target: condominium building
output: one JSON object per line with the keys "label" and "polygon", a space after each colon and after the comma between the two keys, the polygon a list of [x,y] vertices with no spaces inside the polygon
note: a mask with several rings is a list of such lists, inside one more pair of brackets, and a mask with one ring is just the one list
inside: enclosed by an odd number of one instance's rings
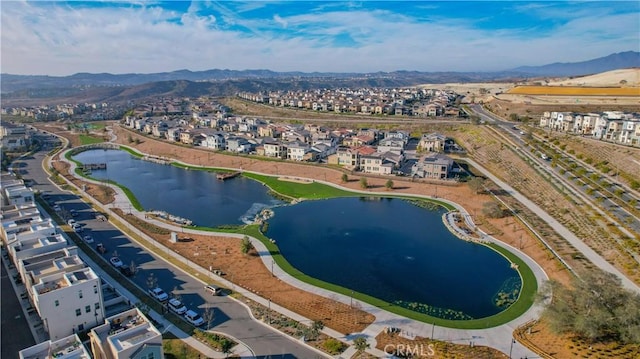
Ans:
{"label": "condominium building", "polygon": [[[97,325],[104,320],[102,291],[100,289],[100,279],[91,268],[87,267],[69,272],[60,272],[40,277],[39,282],[32,286],[32,298],[34,306],[42,319],[44,326],[52,340],[57,340],[77,332],[81,332]],[[54,265],[61,264],[65,264],[58,262]]]}
{"label": "condominium building", "polygon": [[25,349],[21,350],[19,353],[19,359],[91,359],[90,353],[81,342],[77,334],[74,334],[54,341],[48,340]]}
{"label": "condominium building", "polygon": [[89,334],[91,349],[94,359],[159,359],[164,358],[162,343],[162,335],[149,321],[143,313],[137,307],[105,319],[103,324],[92,329]]}

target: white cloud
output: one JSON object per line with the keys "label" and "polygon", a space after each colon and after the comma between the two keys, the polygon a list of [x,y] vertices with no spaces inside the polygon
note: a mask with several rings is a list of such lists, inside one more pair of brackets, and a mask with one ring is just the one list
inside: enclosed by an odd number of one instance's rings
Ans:
{"label": "white cloud", "polygon": [[[524,65],[538,65],[559,61],[579,61],[627,50],[637,50],[638,38],[638,21],[637,14],[601,15],[572,18],[549,35],[540,36],[523,31],[492,31],[473,28],[471,24],[445,19],[424,23],[407,16],[379,10],[369,11],[357,7],[329,12],[288,16],[278,15],[263,19],[247,19],[217,3],[194,2],[185,14],[150,5],[112,8],[106,7],[77,7],[11,2],[2,4],[1,25],[2,73],[67,75],[78,72],[146,73],[183,69],[200,70],[214,68],[244,69],[266,68],[278,71],[314,71],[359,72],[400,70],[449,71],[502,70]],[[339,46],[335,37],[345,34],[358,45]],[[216,15],[211,15],[211,9],[216,9]]]}
{"label": "white cloud", "polygon": [[273,20],[277,23],[283,27],[281,28],[287,28],[288,22],[281,17],[277,14],[276,13],[273,17]]}

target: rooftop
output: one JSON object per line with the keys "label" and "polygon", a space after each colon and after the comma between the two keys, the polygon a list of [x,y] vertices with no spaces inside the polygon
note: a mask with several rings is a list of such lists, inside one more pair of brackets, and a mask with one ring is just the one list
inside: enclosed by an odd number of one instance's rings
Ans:
{"label": "rooftop", "polygon": [[90,359],[91,357],[86,349],[76,334],[63,338],[53,342],[50,340],[25,349],[19,352],[19,359],[26,359]]}

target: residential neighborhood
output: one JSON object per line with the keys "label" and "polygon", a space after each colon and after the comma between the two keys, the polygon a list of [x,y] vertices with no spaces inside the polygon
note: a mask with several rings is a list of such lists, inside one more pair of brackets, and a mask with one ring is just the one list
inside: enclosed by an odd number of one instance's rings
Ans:
{"label": "residential neighborhood", "polygon": [[278,107],[286,107],[325,112],[373,115],[411,116],[427,117],[448,116],[460,116],[460,111],[457,102],[460,96],[452,91],[420,88],[368,88],[356,89],[342,88],[340,89],[324,89],[300,91],[274,91],[258,93],[240,92],[237,96],[246,100]]}
{"label": "residential neighborhood", "polygon": [[540,117],[539,126],[554,131],[563,132],[583,136],[589,136],[595,139],[636,147],[640,147],[640,115],[637,113],[626,113],[619,111],[605,111],[601,113],[585,113],[563,112],[547,111]]}
{"label": "residential neighborhood", "polygon": [[[413,171],[402,170],[409,160],[414,160],[424,153],[441,153],[440,158],[447,158],[447,162],[454,162],[442,154],[456,148],[453,140],[437,133],[425,134],[411,146],[409,132],[400,130],[358,129],[342,128],[332,129],[313,124],[300,124],[278,123],[253,117],[237,116],[225,113],[218,113],[214,115],[193,114],[191,118],[184,117],[174,118],[168,116],[156,117],[142,117],[126,116],[122,122],[125,127],[159,139],[195,146],[213,151],[225,151],[231,153],[253,155],[292,161],[321,163],[341,166],[348,170],[377,175],[396,175],[424,177],[425,172],[421,170]],[[452,165],[448,165],[447,170],[429,178],[446,180],[452,178]]]}

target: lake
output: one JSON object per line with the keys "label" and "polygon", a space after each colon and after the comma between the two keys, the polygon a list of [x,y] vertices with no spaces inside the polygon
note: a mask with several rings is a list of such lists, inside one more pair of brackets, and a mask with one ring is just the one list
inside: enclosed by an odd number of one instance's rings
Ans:
{"label": "lake", "polygon": [[213,227],[227,224],[240,224],[251,220],[262,208],[273,207],[275,215],[269,222],[267,236],[274,239],[283,255],[293,266],[310,276],[420,312],[447,319],[467,319],[487,317],[506,309],[496,304],[499,293],[508,294],[515,298],[521,286],[520,277],[505,258],[487,247],[458,239],[442,223],[443,209],[431,210],[419,207],[407,200],[386,198],[341,198],[301,202],[294,205],[284,205],[269,194],[268,188],[258,182],[242,177],[223,181],[217,180],[214,173],[179,168],[140,160],[123,151],[115,150],[90,150],[75,155],[74,159],[84,163],[107,163],[107,170],[93,170],[93,178],[114,180],[130,189],[146,210],[160,210],[192,220],[196,225]]}

